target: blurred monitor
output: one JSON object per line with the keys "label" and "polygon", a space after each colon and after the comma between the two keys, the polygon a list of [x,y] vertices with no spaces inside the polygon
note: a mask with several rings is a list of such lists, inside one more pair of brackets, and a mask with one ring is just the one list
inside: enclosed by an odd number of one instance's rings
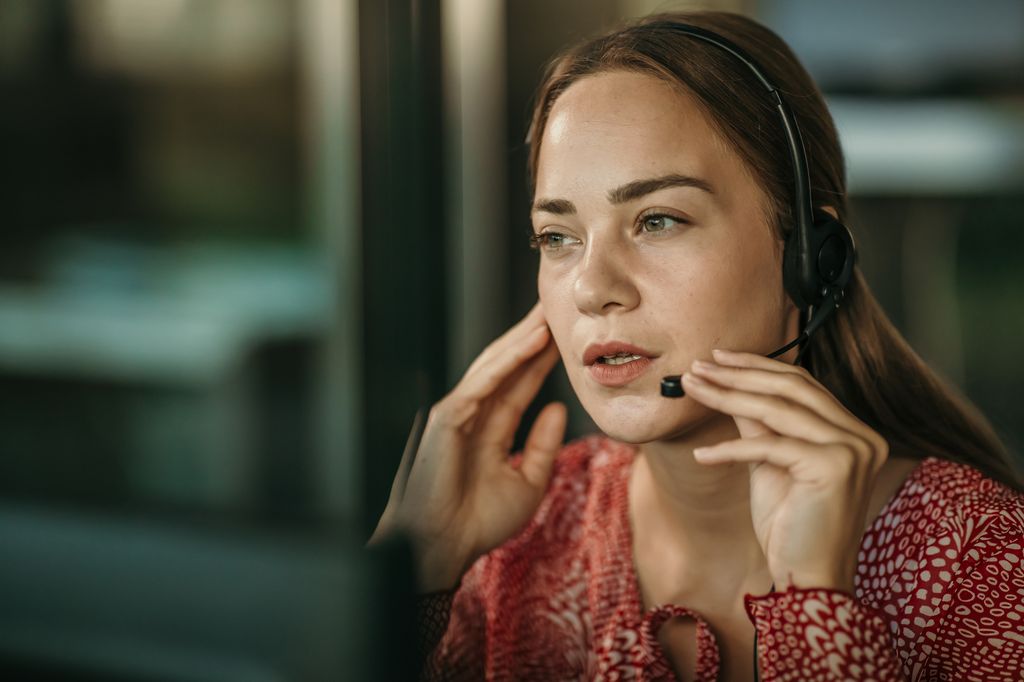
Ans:
{"label": "blurred monitor", "polygon": [[396,547],[370,553],[348,543],[307,542],[180,529],[143,522],[79,518],[74,515],[0,507],[0,545],[5,549],[0,571],[0,677],[21,680],[197,682],[269,682],[357,679],[414,679],[412,620],[407,609],[411,593],[406,548]]}

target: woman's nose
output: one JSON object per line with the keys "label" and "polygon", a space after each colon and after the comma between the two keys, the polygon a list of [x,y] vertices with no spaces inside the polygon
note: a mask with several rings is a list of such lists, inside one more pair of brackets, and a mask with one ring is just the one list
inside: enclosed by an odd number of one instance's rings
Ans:
{"label": "woman's nose", "polygon": [[574,285],[574,299],[579,310],[588,314],[605,314],[617,308],[632,309],[639,304],[639,294],[626,261],[624,247],[620,245],[593,242],[589,245],[586,253],[581,262]]}

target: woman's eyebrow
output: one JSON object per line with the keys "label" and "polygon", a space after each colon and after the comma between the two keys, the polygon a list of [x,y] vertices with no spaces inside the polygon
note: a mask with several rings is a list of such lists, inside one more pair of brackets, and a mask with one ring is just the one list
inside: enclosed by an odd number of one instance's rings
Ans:
{"label": "woman's eyebrow", "polygon": [[608,192],[608,200],[615,205],[628,202],[643,196],[668,187],[682,186],[700,189],[710,194],[714,194],[714,190],[709,183],[699,178],[678,174],[671,174],[655,178],[633,181]]}
{"label": "woman's eyebrow", "polygon": [[565,199],[539,199],[534,202],[531,213],[545,212],[557,215],[576,215],[576,209],[573,203]]}
{"label": "woman's eyebrow", "polygon": [[[654,178],[636,180],[609,191],[607,195],[610,203],[615,204],[625,203],[662,189],[679,186],[699,189],[710,194],[714,194],[714,190],[708,182],[696,177],[679,174],[670,174]],[[571,201],[564,199],[539,199],[534,202],[531,213],[543,212],[559,215],[575,215],[576,209]]]}

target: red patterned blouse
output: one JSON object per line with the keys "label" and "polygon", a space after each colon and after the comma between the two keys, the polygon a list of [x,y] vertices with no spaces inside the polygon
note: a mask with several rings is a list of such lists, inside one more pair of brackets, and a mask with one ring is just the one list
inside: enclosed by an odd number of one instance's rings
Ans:
{"label": "red patterned blouse", "polygon": [[[931,457],[919,463],[865,533],[861,543],[853,595],[837,590],[798,588],[759,596],[743,595],[747,613],[758,632],[758,657],[761,680],[1024,680],[1024,497],[967,466]],[[720,661],[715,634],[699,614],[679,605],[662,605],[643,612],[633,565],[626,489],[635,449],[602,436],[591,436],[566,445],[557,460],[550,488],[530,523],[517,535],[473,564],[455,591],[424,596],[420,604],[426,678],[467,680],[676,679],[657,639],[658,628],[668,619],[682,614],[697,622],[697,681],[716,680]]]}

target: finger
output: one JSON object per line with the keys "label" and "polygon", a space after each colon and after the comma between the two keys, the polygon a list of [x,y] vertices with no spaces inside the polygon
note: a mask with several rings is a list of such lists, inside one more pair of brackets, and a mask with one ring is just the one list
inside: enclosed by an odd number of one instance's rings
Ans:
{"label": "finger", "polygon": [[517,345],[507,348],[506,352],[493,356],[474,371],[466,374],[453,391],[462,400],[476,402],[484,400],[493,394],[501,385],[510,376],[528,360],[538,354],[548,344],[550,333],[546,325],[535,329]]}
{"label": "finger", "polygon": [[691,369],[693,373],[722,387],[737,389],[765,395],[776,395],[804,406],[852,434],[863,434],[867,427],[843,406],[832,394],[815,382],[809,381],[807,376],[798,372],[772,371],[744,366],[731,366],[695,360]]}
{"label": "finger", "polygon": [[561,447],[564,436],[567,419],[567,411],[564,404],[556,402],[547,405],[541,411],[531,428],[524,447],[524,454],[520,466],[520,471],[529,484],[542,492],[548,485],[554,462]]}
{"label": "finger", "polygon": [[696,448],[693,453],[696,460],[705,464],[736,463],[767,463],[791,471],[798,480],[809,481],[827,476],[831,479],[848,478],[856,473],[860,460],[849,446],[837,443],[822,445],[799,439],[773,435],[731,440],[708,447]]}
{"label": "finger", "polygon": [[490,400],[485,414],[478,422],[482,444],[495,445],[503,454],[510,449],[523,413],[536,396],[545,379],[560,358],[558,350],[553,341],[540,353],[506,380]]}
{"label": "finger", "polygon": [[822,384],[808,371],[804,368],[752,353],[738,352],[721,349],[714,349],[713,354],[716,362],[721,365],[728,365],[733,367],[758,369],[800,378],[812,387],[818,388],[822,393],[830,398],[841,413],[845,415],[845,419],[837,422],[849,431],[867,439],[878,452],[888,452],[888,445],[882,437],[864,424],[851,412]]}
{"label": "finger", "polygon": [[548,342],[550,333],[546,326],[538,328],[519,346],[505,355],[494,359],[488,364],[471,373],[467,373],[445,397],[435,405],[428,420],[428,429],[436,419],[450,429],[456,429],[467,435],[475,428],[485,402],[517,371],[544,349]]}
{"label": "finger", "polygon": [[486,347],[469,366],[463,376],[468,376],[476,371],[482,366],[487,364],[495,357],[504,354],[508,349],[519,345],[538,328],[546,325],[539,300],[522,319]]}
{"label": "finger", "polygon": [[713,349],[712,354],[715,361],[720,364],[729,366],[755,368],[773,372],[793,374],[804,376],[811,382],[820,385],[816,378],[802,366],[794,365],[777,359],[769,358],[760,354],[719,349]]}
{"label": "finger", "polygon": [[820,443],[848,441],[856,438],[845,430],[833,424],[808,408],[776,395],[766,395],[728,388],[711,383],[687,371],[682,378],[687,395],[713,409],[735,417],[743,417],[760,422],[777,433]]}
{"label": "finger", "polygon": [[[521,349],[522,355],[533,355],[525,359],[525,365],[506,367],[488,374],[482,373],[476,379],[487,376],[487,381],[467,386],[463,383],[435,405],[427,421],[424,447],[429,455],[414,465],[427,471],[437,467],[450,466],[460,458],[445,457],[446,453],[461,453],[461,445],[466,437],[477,434],[477,444],[493,446],[485,450],[497,460],[507,457],[522,413],[532,396],[536,395],[545,376],[550,371],[558,357],[557,347],[551,342],[547,326],[539,329],[539,348],[535,349],[528,345]],[[497,424],[490,424],[490,414],[497,408],[492,394],[501,393],[501,387],[516,370],[529,375],[526,388],[530,394],[529,399],[517,398],[525,403],[518,413]],[[550,351],[537,353],[547,345]]]}

